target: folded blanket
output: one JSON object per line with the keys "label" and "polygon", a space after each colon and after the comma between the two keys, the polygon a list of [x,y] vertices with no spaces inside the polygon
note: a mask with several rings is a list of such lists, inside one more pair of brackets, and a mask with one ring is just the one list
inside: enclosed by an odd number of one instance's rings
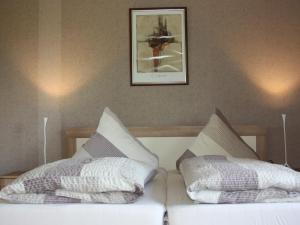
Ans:
{"label": "folded blanket", "polygon": [[0,199],[4,199],[14,203],[73,203],[86,202],[109,203],[130,203],[136,201],[143,193],[145,181],[153,172],[155,169],[145,163],[126,158],[106,157],[106,158],[82,160],[69,159],[61,160],[41,166],[26,173],[19,177],[11,184],[2,189],[0,193]]}
{"label": "folded blanket", "polygon": [[196,202],[207,203],[242,203],[267,202],[300,201],[300,173],[280,165],[273,164],[258,160],[237,158],[222,156],[201,156],[184,160],[180,165],[180,171],[183,176],[189,197]]}

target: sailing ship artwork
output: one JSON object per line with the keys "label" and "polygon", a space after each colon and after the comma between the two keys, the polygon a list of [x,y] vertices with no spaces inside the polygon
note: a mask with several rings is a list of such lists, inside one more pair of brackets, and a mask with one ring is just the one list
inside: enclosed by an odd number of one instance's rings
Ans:
{"label": "sailing ship artwork", "polygon": [[172,9],[131,9],[131,79],[132,85],[145,85],[178,84],[187,84],[187,63],[186,18],[186,8],[176,8]]}

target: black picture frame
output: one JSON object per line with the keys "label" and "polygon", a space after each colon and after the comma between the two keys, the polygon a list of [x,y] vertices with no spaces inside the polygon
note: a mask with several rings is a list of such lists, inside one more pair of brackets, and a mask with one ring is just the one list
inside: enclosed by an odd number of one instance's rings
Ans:
{"label": "black picture frame", "polygon": [[[129,8],[129,15],[130,47],[130,86],[172,85],[189,85],[188,66],[188,45],[187,22],[187,7],[164,7],[162,8]],[[173,30],[168,31],[168,23],[171,22]],[[165,45],[163,48],[169,51],[158,51]],[[153,28],[153,34],[149,33],[149,29]],[[145,61],[140,60],[140,55],[147,56],[141,59]],[[157,26],[153,23],[157,19]],[[147,27],[144,32],[139,32]],[[138,48],[138,44],[144,47]],[[154,65],[149,65],[151,61]],[[140,52],[139,49],[145,50]],[[176,31],[179,31],[177,35]],[[166,64],[161,63],[162,61]]]}

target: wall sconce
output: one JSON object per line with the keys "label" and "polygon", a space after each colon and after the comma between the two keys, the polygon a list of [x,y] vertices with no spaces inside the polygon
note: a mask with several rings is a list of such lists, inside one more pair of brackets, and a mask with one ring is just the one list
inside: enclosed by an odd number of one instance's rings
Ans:
{"label": "wall sconce", "polygon": [[43,143],[43,163],[46,164],[47,162],[47,125],[48,117],[44,117],[43,132],[44,136]]}
{"label": "wall sconce", "polygon": [[284,143],[285,161],[284,166],[286,167],[290,167],[287,162],[287,151],[286,136],[286,114],[282,114],[283,126]]}

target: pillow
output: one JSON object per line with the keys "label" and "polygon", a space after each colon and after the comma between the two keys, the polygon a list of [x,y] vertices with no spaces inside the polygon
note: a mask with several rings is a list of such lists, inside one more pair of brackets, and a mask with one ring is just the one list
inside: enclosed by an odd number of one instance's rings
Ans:
{"label": "pillow", "polygon": [[[110,142],[103,136],[101,134],[97,133],[96,133],[82,146],[88,153],[94,157],[98,158],[107,157],[125,157],[127,156],[123,153]],[[99,146],[101,146],[101,151],[99,151]]]}
{"label": "pillow", "polygon": [[101,118],[97,129],[95,134],[84,144],[81,150],[74,155],[74,158],[87,158],[91,157],[95,158],[110,157],[127,157],[135,160],[144,162],[158,169],[158,157],[148,149],[138,140],[130,134],[128,130],[114,113],[110,109],[106,107],[103,113]]}
{"label": "pillow", "polygon": [[191,151],[198,155],[221,155],[237,157],[242,158],[248,158],[257,159],[259,158],[253,149],[242,140],[235,130],[234,130],[220,110],[216,109],[216,112],[210,117],[209,121],[202,131],[199,134],[195,141],[189,149]]}
{"label": "pillow", "polygon": [[187,150],[177,159],[176,163],[176,167],[178,171],[179,169],[179,167],[182,161],[186,159],[196,157],[196,155],[192,152],[189,150]]}

